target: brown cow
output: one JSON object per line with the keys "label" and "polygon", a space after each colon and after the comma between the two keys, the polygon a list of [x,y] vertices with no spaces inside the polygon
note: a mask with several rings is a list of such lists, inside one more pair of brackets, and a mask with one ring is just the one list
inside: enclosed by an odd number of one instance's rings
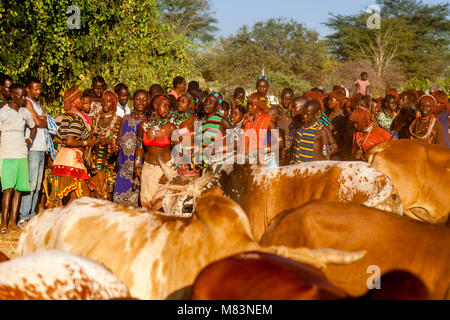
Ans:
{"label": "brown cow", "polygon": [[385,142],[376,146],[369,150],[366,156],[369,163],[378,170],[390,177],[399,194],[403,207],[404,214],[416,220],[437,224],[450,222],[449,218],[450,212],[450,149],[440,146],[422,143],[410,140],[399,140],[397,141]]}
{"label": "brown cow", "polygon": [[247,217],[240,207],[232,200],[216,194],[205,194],[198,202],[196,215],[188,219],[169,217],[142,209],[127,208],[108,202],[96,199],[84,198],[76,200],[66,207],[49,210],[31,220],[20,237],[18,251],[21,255],[44,250],[59,249],[99,261],[111,270],[127,285],[133,297],[145,299],[182,298],[202,269],[212,262],[234,254],[246,251],[260,250],[285,255],[322,268],[328,263],[350,263],[363,256],[365,252],[346,253],[329,250],[290,249],[283,247],[262,248],[253,239]]}
{"label": "brown cow", "polygon": [[367,255],[361,260],[349,266],[330,266],[325,271],[327,278],[334,284],[354,296],[361,296],[367,289],[367,281],[374,269],[368,267],[375,266],[383,273],[395,270],[403,270],[408,271],[420,277],[429,289],[433,298],[438,299],[449,298],[450,278],[450,230],[444,226],[428,224],[414,221],[406,217],[398,217],[378,210],[357,206],[321,201],[314,201],[302,207],[281,214],[273,221],[261,240],[261,245],[282,245],[294,247],[306,247],[310,248],[329,247],[345,250],[367,250]]}
{"label": "brown cow", "polygon": [[92,260],[76,256],[63,251],[46,251],[0,263],[0,300],[96,300],[129,299],[130,295],[128,289],[123,282],[103,266]]}
{"label": "brown cow", "polygon": [[[336,287],[327,280],[324,273],[311,266],[275,255],[258,252],[247,252],[215,262],[203,269],[194,283],[191,298],[195,300],[324,300],[347,299],[351,298],[343,290]],[[381,277],[382,288],[371,291],[360,299],[380,300],[425,300],[429,298],[429,293],[421,280],[410,273],[401,271],[393,271]]]}
{"label": "brown cow", "polygon": [[[333,162],[323,161],[278,168],[274,169],[270,168],[246,165],[225,165],[211,184],[218,185],[224,190],[224,194],[238,203],[248,215],[253,233],[256,239],[260,239],[271,220],[280,213],[300,206],[312,200],[318,199],[363,205],[401,214],[402,210],[400,201],[390,179],[364,162]],[[175,185],[169,186],[164,199],[163,206],[166,213],[178,216],[188,214],[195,206],[195,200],[201,193],[208,182],[208,178],[201,177],[190,183],[179,183],[179,178],[173,180]],[[174,177],[166,165],[164,171],[170,177]]]}

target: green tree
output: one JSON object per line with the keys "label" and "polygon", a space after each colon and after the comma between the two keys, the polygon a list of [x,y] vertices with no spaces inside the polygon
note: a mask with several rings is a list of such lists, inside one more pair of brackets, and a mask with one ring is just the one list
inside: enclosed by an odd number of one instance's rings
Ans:
{"label": "green tree", "polygon": [[368,30],[366,23],[370,15],[364,12],[354,15],[332,15],[325,25],[336,31],[328,37],[328,43],[336,57],[341,61],[346,61],[363,58],[370,60],[374,69],[383,77],[390,64],[396,60],[400,61],[405,72],[408,77],[416,76],[420,78],[437,78],[446,68],[450,57],[448,49],[450,37],[449,4],[435,5],[425,5],[422,1],[412,0],[376,0],[381,7],[381,30]]}
{"label": "green tree", "polygon": [[217,19],[213,17],[214,13],[211,10],[210,4],[208,0],[158,0],[162,14],[162,21],[170,25],[177,34],[182,34],[189,38],[203,42],[214,40],[214,33],[219,29],[214,25],[217,23]]}
{"label": "green tree", "polygon": [[319,76],[326,59],[326,48],[323,42],[319,41],[317,33],[307,29],[301,24],[292,20],[287,20],[278,18],[256,23],[251,29],[244,25],[236,34],[220,40],[204,56],[197,64],[207,82],[220,83],[221,87],[230,89],[236,86],[241,86],[254,91],[257,77],[264,71],[269,76],[273,76],[270,93],[278,95],[282,88],[289,86],[306,89],[309,83],[318,84]]}
{"label": "green tree", "polygon": [[[155,1],[117,0],[102,1],[92,0],[36,0],[23,2],[15,1],[5,1],[0,4],[0,71],[9,74],[21,82],[30,76],[36,76],[43,80],[45,101],[57,107],[53,112],[60,112],[62,93],[71,86],[78,86],[84,89],[90,86],[90,81],[95,74],[102,74],[111,87],[120,81],[127,83],[131,90],[142,88],[147,89],[153,82],[169,87],[173,77],[179,74],[192,75],[193,61],[187,49],[189,43],[180,35],[176,35],[166,26],[159,22],[159,14]],[[69,29],[67,25],[68,16],[67,9],[72,3],[81,9],[81,29]]]}

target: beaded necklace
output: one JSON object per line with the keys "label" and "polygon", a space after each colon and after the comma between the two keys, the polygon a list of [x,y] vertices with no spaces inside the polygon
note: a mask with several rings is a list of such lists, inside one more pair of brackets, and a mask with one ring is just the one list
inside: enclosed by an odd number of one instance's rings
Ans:
{"label": "beaded necklace", "polygon": [[[97,129],[101,130],[102,131],[98,133],[102,136],[106,138],[111,138],[113,131],[114,131],[117,119],[117,115],[115,113],[114,116],[107,127],[101,127],[100,123],[100,115],[98,116],[97,121]],[[108,115],[103,118],[106,119],[107,119],[113,116],[114,115]]]}
{"label": "beaded necklace", "polygon": [[290,110],[288,110],[281,104],[279,105],[281,109],[285,114],[288,118],[292,118],[292,114]]}
{"label": "beaded necklace", "polygon": [[[436,119],[433,114],[432,116],[431,114],[430,118],[425,126],[424,125],[420,123],[420,119],[416,119],[412,124],[410,127],[410,133],[413,138],[420,141],[424,141],[428,142],[433,131],[436,120]],[[421,127],[418,126],[420,125]]]}
{"label": "beaded necklace", "polygon": [[191,117],[193,115],[189,112],[185,113],[178,113],[173,115],[171,121],[174,125],[178,127]]}
{"label": "beaded necklace", "polygon": [[164,128],[168,123],[172,123],[172,121],[171,117],[169,117],[165,119],[161,118],[156,119],[156,118],[149,120],[145,121],[143,125],[143,128],[145,132],[146,132],[151,129],[152,129],[152,134],[155,138],[156,136],[156,132],[161,131],[163,126]]}

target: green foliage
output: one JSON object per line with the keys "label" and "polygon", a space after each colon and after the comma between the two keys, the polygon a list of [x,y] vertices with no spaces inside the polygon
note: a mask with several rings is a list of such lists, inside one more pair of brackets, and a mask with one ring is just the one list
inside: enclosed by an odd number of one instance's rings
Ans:
{"label": "green foliage", "polygon": [[211,12],[210,5],[208,0],[158,0],[162,15],[162,21],[170,25],[177,34],[182,34],[191,39],[198,40],[201,42],[206,42],[214,40],[214,33],[219,29],[213,24],[217,24],[217,19],[213,17],[214,12]]}
{"label": "green foliage", "polygon": [[[174,76],[178,75],[193,76],[193,61],[188,47],[189,43],[182,35],[177,35],[159,21],[159,14],[154,1],[118,0],[101,1],[93,0],[36,0],[27,2],[7,1],[0,4],[0,71],[13,76],[16,80],[23,81],[30,76],[38,76],[43,82],[44,101],[50,108],[48,112],[56,114],[61,111],[63,92],[70,87],[77,86],[83,89],[90,87],[92,77],[97,74],[102,75],[111,88],[119,81],[126,83],[133,90],[140,88],[147,89],[153,82],[169,87]],[[81,29],[70,30],[67,26],[68,15],[65,10],[72,4],[81,7]]]}
{"label": "green foliage", "polygon": [[[440,76],[442,72],[447,66],[450,55],[448,49],[450,38],[450,23],[448,19],[449,11],[449,4],[435,5],[426,5],[416,0],[376,0],[381,7],[381,30],[369,30],[366,25],[369,14],[364,12],[356,15],[341,16],[343,15],[332,16],[325,25],[336,31],[328,37],[328,42],[334,54],[342,61],[347,61],[360,58],[372,60],[372,65],[381,77],[384,72],[388,68],[391,61],[399,60],[408,78],[415,76],[422,79],[428,78],[433,79]],[[388,56],[392,58],[389,62]]]}
{"label": "green foliage", "polygon": [[197,61],[197,65],[208,83],[215,83],[217,87],[232,88],[241,86],[252,92],[255,88],[256,80],[263,70],[269,76],[274,76],[269,93],[278,95],[283,87],[288,86],[297,88],[301,91],[310,82],[314,85],[319,79],[320,74],[326,60],[326,47],[318,38],[318,34],[305,28],[303,25],[292,20],[288,21],[281,19],[270,19],[266,21],[258,22],[250,29],[246,26],[241,27],[235,35],[220,39],[213,48],[206,52],[201,60]]}
{"label": "green foliage", "polygon": [[433,82],[428,79],[419,79],[415,77],[414,77],[408,81],[408,84],[405,89],[410,89],[426,91],[428,89],[433,85],[439,85],[448,93],[450,93],[450,77],[438,79],[434,81]]}

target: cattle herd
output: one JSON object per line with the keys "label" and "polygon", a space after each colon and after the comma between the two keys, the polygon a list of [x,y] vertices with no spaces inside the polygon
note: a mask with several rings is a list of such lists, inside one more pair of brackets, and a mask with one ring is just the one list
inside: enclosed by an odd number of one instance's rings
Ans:
{"label": "cattle herd", "polygon": [[406,140],[383,142],[368,151],[366,162],[316,162],[272,169],[253,165],[224,165],[201,177],[174,177],[167,166],[160,164],[167,181],[163,205],[164,213],[120,206],[104,200],[81,198],[64,207],[50,209],[32,219],[21,234],[17,250],[20,257],[10,261],[0,252],[0,299],[139,299],[152,300],[175,299],[215,300],[404,299],[450,299],[450,150],[439,146]]}

